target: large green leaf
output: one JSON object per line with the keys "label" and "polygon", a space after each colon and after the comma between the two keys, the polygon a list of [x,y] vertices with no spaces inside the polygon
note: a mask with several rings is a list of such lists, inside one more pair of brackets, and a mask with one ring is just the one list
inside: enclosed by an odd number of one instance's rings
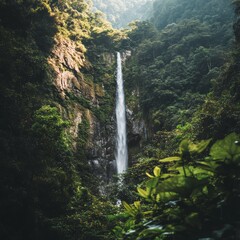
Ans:
{"label": "large green leaf", "polygon": [[141,206],[140,201],[136,201],[135,200],[134,205],[136,209],[140,209]]}
{"label": "large green leaf", "polygon": [[161,168],[160,168],[156,166],[153,171],[155,176],[158,177],[160,176],[161,172]]}
{"label": "large green leaf", "polygon": [[235,133],[231,133],[222,140],[218,140],[212,147],[210,151],[210,154],[213,160],[220,160],[239,161],[240,159],[240,144],[239,146],[240,140],[240,136]]}
{"label": "large green leaf", "polygon": [[132,207],[127,203],[124,201],[123,200],[123,205],[127,213],[132,216],[135,216],[136,212],[134,208],[135,207]]}
{"label": "large green leaf", "polygon": [[149,189],[155,188],[158,182],[158,178],[153,178],[149,180],[146,182],[146,183],[147,188],[151,188]]}
{"label": "large green leaf", "polygon": [[182,154],[186,152],[189,152],[189,145],[190,143],[188,139],[183,139],[185,140],[182,140],[179,146],[179,150],[180,154]]}
{"label": "large green leaf", "polygon": [[205,170],[209,172],[215,173],[215,170],[218,166],[217,162],[206,158],[205,161],[198,161],[197,164],[198,167]]}
{"label": "large green leaf", "polygon": [[207,182],[206,179],[200,180],[196,179],[198,178],[187,176],[189,177],[181,176],[182,175],[174,177],[173,177],[166,180],[157,186],[156,193],[172,192],[178,194],[183,197],[189,197],[194,190],[194,189],[202,186],[203,187],[206,183]]}
{"label": "large green leaf", "polygon": [[188,166],[189,170],[193,173],[193,176],[200,180],[203,178],[206,178],[214,175],[215,174],[211,171],[208,171],[208,170],[198,167],[189,166],[189,168]]}
{"label": "large green leaf", "polygon": [[141,211],[141,208],[140,201],[135,201],[134,204],[130,205],[124,201],[122,202],[125,209],[128,214],[134,217]]}
{"label": "large green leaf", "polygon": [[144,198],[148,198],[149,197],[149,193],[141,188],[139,187],[137,187],[137,190],[140,196]]}
{"label": "large green leaf", "polygon": [[146,175],[150,178],[154,178],[154,176],[150,174],[147,172],[146,171]]}
{"label": "large green leaf", "polygon": [[194,143],[190,142],[188,139],[184,139],[180,144],[179,149],[180,154],[184,154],[184,153],[188,152],[192,154],[199,154],[203,152],[207,147],[211,141],[211,139],[199,141],[200,142]]}
{"label": "large green leaf", "polygon": [[169,157],[159,160],[159,162],[164,163],[168,163],[178,161],[182,160],[181,159],[181,158],[177,156],[172,156],[174,157]]}
{"label": "large green leaf", "polygon": [[158,194],[159,196],[159,200],[163,202],[168,202],[172,200],[178,199],[179,198],[179,194],[178,194],[175,192],[162,192]]}
{"label": "large green leaf", "polygon": [[199,179],[198,176],[201,175],[205,175],[206,177],[213,176],[213,171],[208,170],[200,167],[190,166],[185,166],[183,170],[183,167],[179,167],[175,168],[178,172],[179,170],[180,175],[185,176],[185,173],[187,177],[194,177],[198,179]]}
{"label": "large green leaf", "polygon": [[209,140],[203,140],[199,142],[195,143],[190,143],[189,145],[189,149],[190,153],[195,153],[199,154],[203,152],[207,147],[211,141],[211,139],[207,139]]}

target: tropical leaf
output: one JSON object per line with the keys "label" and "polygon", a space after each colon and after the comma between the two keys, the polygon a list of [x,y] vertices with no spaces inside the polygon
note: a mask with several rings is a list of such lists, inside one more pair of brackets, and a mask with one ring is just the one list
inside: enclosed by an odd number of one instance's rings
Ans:
{"label": "tropical leaf", "polygon": [[179,198],[179,194],[178,194],[174,192],[162,192],[158,194],[161,201],[166,202],[168,202]]}
{"label": "tropical leaf", "polygon": [[146,171],[146,175],[150,178],[154,178],[154,176],[150,174],[147,172]]}
{"label": "tropical leaf", "polygon": [[203,140],[197,143],[189,143],[189,152],[191,153],[195,153],[199,154],[203,152],[207,147],[211,141],[211,139],[207,139],[209,140]]}
{"label": "tropical leaf", "polygon": [[156,200],[158,203],[161,199],[161,196],[162,195],[158,194],[156,196]]}
{"label": "tropical leaf", "polygon": [[239,161],[240,159],[240,144],[239,146],[240,140],[240,136],[235,133],[231,133],[222,140],[218,140],[212,147],[210,151],[210,154],[213,160],[222,160]]}
{"label": "tropical leaf", "polygon": [[149,193],[141,188],[139,187],[137,187],[137,190],[140,196],[144,198],[148,198],[149,197]]}
{"label": "tropical leaf", "polygon": [[149,180],[146,182],[147,189],[148,188],[150,188],[151,189],[156,187],[158,183],[158,178],[153,178]]}
{"label": "tropical leaf", "polygon": [[189,145],[190,143],[188,139],[183,139],[185,140],[182,140],[179,146],[179,150],[180,154],[182,154],[186,152],[189,152]]}
{"label": "tropical leaf", "polygon": [[215,161],[211,161],[207,160],[208,161],[199,161],[197,162],[197,166],[207,171],[214,173],[216,168],[218,165]]}
{"label": "tropical leaf", "polygon": [[124,201],[123,200],[123,205],[127,213],[129,213],[131,216],[133,212],[133,209],[129,204]]}
{"label": "tropical leaf", "polygon": [[136,209],[140,209],[141,206],[140,201],[136,201],[135,200],[134,205],[136,208]]}
{"label": "tropical leaf", "polygon": [[190,166],[185,166],[184,168],[182,167],[175,167],[175,171],[176,169],[178,171],[180,175],[185,176],[185,175],[188,176],[193,176],[193,174],[192,170]]}
{"label": "tropical leaf", "polygon": [[202,186],[207,181],[201,181],[194,177],[188,176],[189,177],[181,176],[182,175],[174,177],[173,177],[166,180],[159,184],[157,188],[156,193],[172,192],[184,197],[189,197],[195,188]]}
{"label": "tropical leaf", "polygon": [[127,213],[132,216],[134,217],[140,212],[141,208],[140,201],[135,201],[133,205],[130,205],[124,201],[123,200],[123,205],[126,211],[126,213]]}
{"label": "tropical leaf", "polygon": [[155,176],[155,177],[159,177],[161,173],[161,168],[160,168],[156,166],[153,171],[153,172]]}
{"label": "tropical leaf", "polygon": [[194,177],[198,179],[198,176],[202,175],[203,176],[207,177],[215,175],[213,171],[209,171],[209,170],[198,167],[192,166],[185,166],[183,170],[183,167],[177,167],[176,170],[179,171],[180,175],[191,177]]}
{"label": "tropical leaf", "polygon": [[164,179],[175,176],[177,174],[166,173],[168,174],[163,174],[161,175],[161,179]]}
{"label": "tropical leaf", "polygon": [[192,170],[193,173],[196,178],[199,174],[205,174],[209,176],[213,176],[214,175],[213,171],[211,171],[198,167],[193,167]]}
{"label": "tropical leaf", "polygon": [[181,158],[177,156],[172,156],[174,157],[170,157],[159,160],[159,162],[164,163],[168,163],[178,161],[182,160],[181,159]]}

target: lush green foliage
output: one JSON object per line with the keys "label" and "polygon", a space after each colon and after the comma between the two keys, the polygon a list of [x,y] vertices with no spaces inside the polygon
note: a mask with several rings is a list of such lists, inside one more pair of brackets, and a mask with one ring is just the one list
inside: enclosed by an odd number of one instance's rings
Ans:
{"label": "lush green foliage", "polygon": [[[63,121],[57,109],[58,108],[53,108],[48,105],[44,106],[43,106],[38,110],[36,112],[34,118],[34,122],[32,127],[33,135],[37,138],[39,142],[38,145],[43,144],[47,147],[54,148],[58,148],[58,145],[62,147],[58,150],[60,154],[61,153],[64,152],[64,149],[67,149],[69,144],[67,141],[66,133],[64,133],[64,128],[65,128],[70,124],[66,121]],[[48,152],[52,152],[50,148]]]}
{"label": "lush green foliage", "polygon": [[[126,87],[128,92],[129,106],[136,112],[141,112],[147,123],[150,136],[155,135],[156,142],[164,144],[167,140],[164,136],[168,137],[173,135],[180,139],[188,134],[188,137],[193,137],[193,130],[196,125],[192,126],[191,120],[192,116],[200,106],[204,103],[206,95],[210,92],[222,71],[224,64],[231,61],[231,57],[229,49],[233,40],[232,22],[233,14],[232,8],[228,1],[218,1],[216,7],[211,6],[217,1],[212,1],[201,4],[194,1],[156,1],[155,5],[163,3],[165,7],[155,7],[155,13],[158,17],[154,17],[154,23],[158,30],[150,23],[146,22],[138,22],[132,25],[132,30],[128,31],[129,43],[133,51],[132,56],[126,66],[125,71]],[[218,18],[208,17],[209,16],[219,16]],[[165,24],[159,28],[158,24]],[[172,138],[173,144],[177,141]],[[167,19],[169,17],[175,19]]]}
{"label": "lush green foliage", "polygon": [[[233,23],[237,43],[232,55],[228,52],[232,40],[232,12],[228,1],[181,1],[155,1],[152,22],[133,22],[127,31],[114,30],[99,12],[92,13],[90,2],[82,0],[26,0],[0,0],[0,6],[0,151],[0,186],[1,190],[0,211],[0,238],[13,240],[52,239],[66,240],[131,239],[184,239],[204,238],[229,239],[233,238],[239,223],[239,154],[239,135],[231,134],[211,145],[210,140],[193,143],[183,138],[213,138],[213,142],[233,131],[240,132],[239,83],[239,18]],[[124,176],[122,189],[116,186],[110,200],[121,199],[126,210],[122,213],[106,199],[98,196],[98,184],[88,162],[87,149],[90,145],[92,118],[96,118],[100,128],[112,124],[110,119],[114,106],[114,50],[132,49],[132,55],[125,68],[125,81],[128,103],[136,118],[144,118],[149,139],[135,158],[135,163]],[[56,59],[55,67],[50,62],[59,39],[75,45],[82,62],[78,72],[66,64],[60,64]],[[57,75],[54,68],[72,73],[80,82],[61,97],[55,83]],[[147,12],[148,5],[136,7],[137,1],[125,1],[126,6],[112,1],[125,21],[129,20],[129,11]],[[80,111],[75,128],[71,116],[76,109]],[[239,1],[235,0],[234,5],[239,17]],[[159,160],[171,152],[174,156]],[[181,141],[178,153],[175,145]],[[128,11],[123,10],[127,5]]]}
{"label": "lush green foliage", "polygon": [[[204,2],[200,0],[194,0],[196,1],[188,0],[181,0],[183,1],[175,0],[155,0],[153,6],[153,16],[152,21],[157,27],[157,28],[161,29],[167,26],[168,24],[177,23],[185,19],[197,19],[202,22],[206,22],[209,24],[215,23],[214,24],[222,23],[225,24],[230,20],[231,22],[232,17],[229,11],[231,9],[233,9],[231,5],[231,1],[219,0],[215,0]],[[222,14],[216,14],[220,12]]]}
{"label": "lush green foliage", "polygon": [[[236,20],[234,24],[234,30],[236,42],[236,46],[233,50],[233,56],[231,60],[225,66],[223,70],[221,75],[214,84],[213,91],[209,94],[204,103],[201,107],[196,113],[194,118],[192,122],[194,131],[196,132],[198,137],[207,136],[213,136],[216,138],[222,137],[225,133],[233,131],[239,132],[240,127],[239,112],[240,114],[239,97],[239,59],[240,54],[239,47],[239,31],[238,31],[240,23],[238,19],[240,18],[236,16]],[[239,17],[239,1],[234,1],[236,8],[236,13]]]}
{"label": "lush green foliage", "polygon": [[210,140],[200,142],[195,144],[185,140],[182,141],[179,148],[179,156],[171,157],[160,160],[161,168],[156,166],[153,171],[154,175],[146,173],[149,178],[142,186],[137,188],[138,193],[141,198],[141,202],[137,201],[130,205],[124,202],[125,212],[129,215],[129,219],[123,224],[115,228],[116,239],[169,239],[169,237],[176,239],[196,239],[201,238],[234,239],[237,233],[239,214],[239,176],[240,158],[239,135],[233,133],[218,141],[211,147],[209,156],[204,158],[201,154],[208,147]]}
{"label": "lush green foliage", "polygon": [[[126,86],[128,93],[128,102],[136,117],[145,120],[148,136],[147,142],[140,153],[133,157],[134,165],[125,176],[126,182],[131,182],[124,188],[130,191],[129,198],[123,197],[122,199],[133,204],[123,203],[128,219],[121,220],[114,230],[117,239],[238,239],[239,207],[237,203],[239,199],[239,135],[233,133],[211,145],[211,140],[193,143],[189,140],[182,140],[186,137],[198,139],[213,138],[212,143],[233,131],[239,132],[239,96],[238,92],[239,78],[238,17],[234,25],[234,30],[237,42],[236,48],[230,53],[229,49],[233,40],[232,31],[232,7],[229,1],[210,1],[206,2],[194,1],[155,1],[154,16],[152,20],[157,29],[148,23],[135,23],[128,33],[129,43],[132,48],[132,56],[126,65]],[[174,156],[162,159],[158,165],[153,168],[153,173],[149,169],[160,158],[166,157],[171,151]],[[137,187],[138,197],[132,193],[133,186]],[[176,151],[176,143],[182,139],[178,153]],[[239,3],[235,0],[236,12],[239,15]],[[140,178],[147,179],[138,185]],[[148,179],[143,176],[144,168]],[[210,154],[203,153],[210,150]]]}
{"label": "lush green foliage", "polygon": [[[87,163],[85,153],[89,132],[89,123],[87,118],[83,116],[83,120],[78,127],[78,138],[74,140],[70,130],[73,124],[69,119],[65,109],[72,105],[78,103],[83,113],[90,109],[103,123],[112,110],[114,103],[111,90],[114,84],[110,75],[106,78],[107,71],[113,73],[111,63],[105,72],[102,61],[98,72],[94,70],[98,64],[89,52],[88,57],[92,63],[92,68],[88,59],[82,68],[81,79],[88,83],[89,88],[97,93],[100,107],[91,103],[87,96],[79,96],[75,93],[67,95],[65,100],[59,98],[54,83],[56,76],[48,59],[52,57],[52,50],[56,45],[56,39],[63,39],[68,42],[75,41],[77,51],[81,53],[83,58],[88,46],[97,55],[105,51],[110,41],[113,46],[120,36],[119,32],[115,34],[114,30],[96,14],[90,12],[90,6],[84,1],[77,1],[73,0],[63,1],[47,0],[43,1],[33,0],[23,1],[13,0],[11,1],[0,1],[0,76],[1,80],[0,91],[0,159],[1,179],[0,183],[1,193],[0,210],[1,214],[0,229],[0,239],[71,239],[75,238],[82,239],[111,239],[108,228],[111,224],[100,212],[105,210],[110,212],[114,211],[110,203],[93,196],[87,188],[93,185],[97,194],[96,182]],[[103,84],[106,84],[107,95],[103,90]],[[64,70],[69,71],[69,66],[62,66]]]}

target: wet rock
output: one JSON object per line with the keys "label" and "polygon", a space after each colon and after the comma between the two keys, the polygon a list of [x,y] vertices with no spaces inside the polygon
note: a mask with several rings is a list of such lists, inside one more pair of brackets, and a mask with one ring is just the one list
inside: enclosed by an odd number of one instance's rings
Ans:
{"label": "wet rock", "polygon": [[98,178],[101,183],[101,192],[103,193],[105,192],[105,188],[110,181],[111,181],[112,175],[116,174],[116,168],[114,163],[115,159],[114,153],[115,145],[115,131],[114,122],[109,123],[105,126],[101,125],[99,122],[95,122],[94,131],[92,138],[91,143],[89,147],[88,158],[89,163],[92,167],[94,174]]}

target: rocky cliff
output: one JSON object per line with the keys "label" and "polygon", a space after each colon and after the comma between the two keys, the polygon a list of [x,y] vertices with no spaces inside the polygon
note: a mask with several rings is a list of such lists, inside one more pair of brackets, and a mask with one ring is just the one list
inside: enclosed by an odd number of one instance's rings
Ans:
{"label": "rocky cliff", "polygon": [[[73,143],[76,152],[79,151],[79,147],[84,148],[84,157],[94,174],[100,182],[100,187],[108,182],[110,176],[115,172],[114,161],[115,138],[114,101],[108,104],[108,106],[104,105],[108,98],[115,99],[115,91],[106,93],[106,89],[109,85],[114,86],[115,78],[114,74],[115,70],[115,57],[113,52],[99,52],[97,58],[97,62],[91,62],[88,58],[78,46],[76,42],[58,35],[55,39],[55,43],[50,55],[48,61],[52,68],[52,83],[55,89],[56,95],[56,104],[60,110],[63,117],[72,123],[69,130]],[[79,141],[82,142],[83,133],[80,128],[84,127],[83,124],[87,125],[85,142],[79,146]],[[94,72],[95,64],[101,64],[101,74]],[[103,116],[105,111],[104,107],[108,107],[107,112],[108,116]],[[100,82],[98,78],[102,78]]]}

